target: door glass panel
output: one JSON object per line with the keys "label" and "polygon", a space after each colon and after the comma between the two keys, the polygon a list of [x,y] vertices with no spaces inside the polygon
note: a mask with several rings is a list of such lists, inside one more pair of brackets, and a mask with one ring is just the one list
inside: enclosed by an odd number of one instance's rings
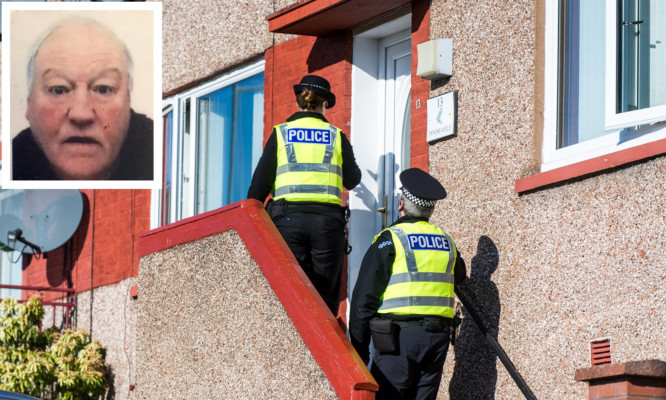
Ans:
{"label": "door glass panel", "polygon": [[[409,166],[409,114],[406,110],[409,104],[411,83],[411,40],[403,40],[386,47],[386,98],[384,140],[385,145],[384,154],[384,171],[380,171],[380,179],[383,179],[383,195],[387,196],[387,224],[390,224],[399,217],[397,206],[399,195],[399,175],[401,171]],[[407,134],[404,133],[407,127]]]}

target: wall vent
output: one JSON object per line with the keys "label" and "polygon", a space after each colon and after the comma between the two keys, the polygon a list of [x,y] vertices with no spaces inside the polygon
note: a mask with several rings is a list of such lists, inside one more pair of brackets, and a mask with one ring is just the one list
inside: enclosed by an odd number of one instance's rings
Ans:
{"label": "wall vent", "polygon": [[605,364],[609,364],[612,362],[611,357],[611,338],[600,338],[598,339],[594,339],[590,341],[591,361],[591,365],[594,366]]}

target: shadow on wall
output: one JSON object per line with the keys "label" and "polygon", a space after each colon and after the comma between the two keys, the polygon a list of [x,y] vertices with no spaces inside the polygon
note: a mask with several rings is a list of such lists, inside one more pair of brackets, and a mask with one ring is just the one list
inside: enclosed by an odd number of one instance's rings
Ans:
{"label": "shadow on wall", "polygon": [[[455,346],[455,363],[453,375],[449,387],[449,400],[495,400],[495,391],[497,380],[497,356],[487,343],[483,335],[467,312],[463,309],[464,317]],[[497,247],[489,237],[483,235],[479,240],[476,255],[472,258],[470,276],[464,285],[460,288],[469,299],[484,324],[493,338],[497,339],[501,306],[498,291],[495,283],[491,281],[491,276],[497,268],[499,261],[499,255]]]}
{"label": "shadow on wall", "polygon": [[[115,382],[115,374],[113,369],[112,366],[107,364],[106,366],[107,370],[107,374],[108,390],[105,396],[104,395],[104,400],[115,400],[116,396],[116,392],[115,391],[116,387]],[[129,399],[129,395],[128,393],[128,397]]]}
{"label": "shadow on wall", "polygon": [[47,258],[46,272],[48,284],[53,287],[57,287],[65,283],[67,288],[72,288],[74,284],[72,278],[72,271],[76,262],[81,254],[87,233],[91,215],[90,202],[88,197],[85,193],[80,193],[83,201],[83,210],[80,224],[73,236],[66,241],[62,246],[51,253]]}
{"label": "shadow on wall", "polygon": [[344,31],[323,37],[317,37],[312,47],[307,59],[308,73],[315,73],[327,67],[335,65],[340,62],[345,61],[351,61],[345,52],[346,48],[345,44],[346,34]]}

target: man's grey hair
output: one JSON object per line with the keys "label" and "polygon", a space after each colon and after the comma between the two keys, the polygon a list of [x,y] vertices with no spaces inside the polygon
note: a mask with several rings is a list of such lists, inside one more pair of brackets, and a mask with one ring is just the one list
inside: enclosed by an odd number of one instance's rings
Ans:
{"label": "man's grey hair", "polygon": [[80,24],[92,26],[107,34],[121,46],[126,59],[128,79],[128,87],[130,91],[132,87],[133,65],[133,60],[127,46],[110,28],[96,20],[91,18],[79,17],[74,17],[58,23],[45,32],[35,44],[27,65],[27,77],[29,96],[32,92],[33,88],[35,69],[35,60],[39,51],[46,40],[54,33],[60,29],[68,26]]}
{"label": "man's grey hair", "polygon": [[436,207],[426,207],[420,206],[416,204],[411,201],[401,193],[400,197],[403,201],[403,209],[406,216],[421,218],[430,219]]}

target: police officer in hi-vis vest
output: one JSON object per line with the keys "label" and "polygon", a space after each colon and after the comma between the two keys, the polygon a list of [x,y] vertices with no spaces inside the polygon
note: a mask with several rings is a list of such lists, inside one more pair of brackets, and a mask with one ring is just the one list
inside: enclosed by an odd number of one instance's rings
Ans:
{"label": "police officer in hi-vis vest", "polygon": [[401,217],[392,225],[378,234],[364,256],[352,297],[349,323],[351,340],[356,350],[367,364],[369,357],[369,344],[372,336],[372,365],[370,370],[380,386],[375,399],[436,399],[450,338],[450,329],[454,315],[454,285],[463,282],[466,276],[466,266],[449,234],[428,222],[434,211],[436,201],[445,198],[446,192],[443,186],[429,174],[417,168],[410,168],[399,174],[402,185],[398,208]]}
{"label": "police officer in hi-vis vest", "polygon": [[338,310],[341,275],[346,247],[344,231],[345,221],[345,211],[342,205],[343,186],[350,190],[357,186],[361,179],[361,172],[356,162],[351,144],[345,134],[338,128],[328,123],[324,115],[326,109],[334,107],[336,99],[327,80],[317,75],[306,75],[294,88],[297,103],[300,110],[288,118],[287,122],[274,127],[255,170],[247,196],[263,202],[270,193],[273,197],[267,205],[267,211],[302,268],[335,316]]}

